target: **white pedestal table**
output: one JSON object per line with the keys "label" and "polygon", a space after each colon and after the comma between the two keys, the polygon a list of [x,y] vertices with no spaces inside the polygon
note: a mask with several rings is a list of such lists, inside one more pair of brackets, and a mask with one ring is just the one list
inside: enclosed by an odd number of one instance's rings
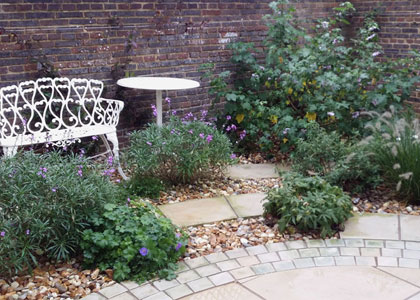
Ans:
{"label": "white pedestal table", "polygon": [[179,78],[163,77],[131,77],[118,80],[117,83],[120,86],[128,88],[150,90],[156,90],[156,99],[157,121],[158,126],[162,126],[162,91],[175,90],[180,90],[187,89],[196,88],[200,86],[199,82],[192,80]]}

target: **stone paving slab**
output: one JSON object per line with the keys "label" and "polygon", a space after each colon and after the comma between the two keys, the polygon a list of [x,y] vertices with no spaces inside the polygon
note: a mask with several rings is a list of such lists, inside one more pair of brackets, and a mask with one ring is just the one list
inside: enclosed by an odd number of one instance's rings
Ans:
{"label": "stone paving slab", "polygon": [[402,240],[415,241],[420,241],[420,216],[402,215],[400,216],[401,232],[401,238]]}
{"label": "stone paving slab", "polygon": [[215,198],[209,198],[196,200],[192,200],[171,204],[167,204],[159,206],[160,209],[166,217],[172,220],[173,223],[179,226],[188,226],[201,224],[236,218],[236,215],[224,197],[217,197]]}
{"label": "stone paving slab", "polygon": [[227,168],[226,173],[227,176],[236,179],[250,179],[271,178],[276,178],[280,177],[278,170],[285,171],[290,169],[290,167],[282,165],[266,164],[236,164],[238,165],[233,165]]}
{"label": "stone paving slab", "polygon": [[263,200],[266,196],[266,193],[254,193],[250,194],[246,194],[234,195],[226,196],[226,198],[229,202],[236,213],[240,217],[250,217],[259,216],[263,214]]}
{"label": "stone paving slab", "polygon": [[261,300],[261,298],[247,290],[247,289],[236,283],[233,283],[226,285],[215,288],[183,298],[181,300]]}
{"label": "stone paving slab", "polygon": [[380,239],[399,240],[398,215],[388,214],[364,214],[362,215],[356,215],[351,218],[345,222],[345,228],[344,232],[340,233],[340,238],[359,239]]}
{"label": "stone paving slab", "polygon": [[268,274],[246,282],[244,285],[253,292],[268,300],[278,300],[281,291],[281,299],[330,299],[351,300],[376,299],[387,300],[404,299],[419,291],[420,289],[402,280],[371,267],[323,267],[321,268],[313,268],[298,270],[293,270]]}

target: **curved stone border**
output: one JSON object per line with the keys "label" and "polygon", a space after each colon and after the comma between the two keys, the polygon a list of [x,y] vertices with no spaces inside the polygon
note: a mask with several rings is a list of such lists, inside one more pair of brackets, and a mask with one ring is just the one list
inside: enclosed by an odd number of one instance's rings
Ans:
{"label": "curved stone border", "polygon": [[125,282],[102,289],[99,293],[92,294],[84,298],[84,300],[102,300],[106,299],[119,300],[133,300],[137,299],[152,300],[165,300],[178,299],[194,293],[232,282],[243,282],[251,279],[258,275],[287,270],[316,267],[335,266],[368,266],[414,268],[418,269],[420,265],[420,242],[393,240],[365,239],[331,239],[329,240],[303,240],[269,244],[236,249],[187,260],[179,264],[178,277],[172,281],[160,280],[151,281],[141,285],[131,282]]}

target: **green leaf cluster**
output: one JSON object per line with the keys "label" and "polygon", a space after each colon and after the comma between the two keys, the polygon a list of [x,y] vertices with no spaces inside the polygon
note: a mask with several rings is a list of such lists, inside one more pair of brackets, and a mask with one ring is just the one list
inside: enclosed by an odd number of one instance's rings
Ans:
{"label": "green leaf cluster", "polygon": [[[273,13],[265,17],[269,29],[262,52],[252,43],[235,42],[230,45],[232,52],[232,62],[236,66],[234,74],[224,73],[215,75],[211,65],[206,65],[207,71],[203,77],[210,79],[210,93],[215,95],[216,99],[225,101],[225,110],[219,119],[219,126],[225,130],[234,123],[238,131],[226,131],[233,141],[238,141],[240,146],[250,149],[289,151],[300,137],[308,122],[314,120],[329,131],[335,130],[341,134],[351,136],[354,132],[362,130],[367,121],[359,116],[362,111],[373,111],[384,112],[391,104],[398,108],[408,98],[420,79],[420,54],[415,52],[405,58],[392,59],[384,58],[378,35],[379,27],[372,14],[367,15],[355,38],[350,40],[345,37],[343,30],[349,23],[355,10],[351,2],[344,2],[334,9],[335,15],[317,21],[310,35],[299,23],[294,14],[295,8],[286,0],[271,3]],[[247,131],[247,137],[242,141],[236,132]]]}
{"label": "green leaf cluster", "polygon": [[[101,215],[94,216],[89,220],[92,226],[83,232],[83,240],[81,244],[83,251],[85,262],[88,266],[98,266],[103,270],[110,268],[114,269],[114,279],[118,281],[133,280],[140,282],[150,279],[157,275],[162,278],[171,279],[175,278],[176,263],[185,251],[187,240],[186,234],[177,234],[177,229],[170,220],[164,217],[150,204],[143,202],[133,202],[131,206],[123,205],[109,204],[105,206],[105,212]],[[140,253],[142,248],[144,252]]]}
{"label": "green leaf cluster", "polygon": [[293,170],[304,175],[315,174],[323,178],[331,184],[340,186],[347,191],[355,192],[359,192],[368,187],[374,187],[382,181],[380,174],[380,166],[374,160],[368,147],[361,145],[357,142],[352,140],[344,140],[336,131],[328,132],[316,122],[310,122],[307,128],[305,138],[298,139],[295,151],[291,154]]}
{"label": "green leaf cluster", "polygon": [[135,176],[147,176],[161,179],[161,180],[175,184],[180,183],[187,183],[209,174],[210,169],[221,168],[233,162],[231,158],[231,143],[227,137],[209,124],[198,120],[186,121],[174,116],[169,121],[160,127],[155,124],[151,124],[147,129],[140,131],[133,132],[130,136],[130,147],[126,154],[126,159],[134,168],[134,172]]}
{"label": "green leaf cluster", "polygon": [[[122,198],[122,191],[106,177],[101,175],[96,166],[90,163],[86,159],[76,155],[63,156],[57,152],[52,152],[40,155],[31,151],[27,151],[10,158],[5,158],[0,165],[0,232],[4,232],[4,236],[0,236],[0,277],[13,275],[22,271],[30,271],[38,262],[40,256],[47,257],[54,260],[66,260],[80,252],[81,233],[88,225],[88,219],[91,214],[101,213],[105,204],[117,201]],[[82,172],[80,177],[79,170]]]}
{"label": "green leaf cluster", "polygon": [[352,204],[349,196],[339,187],[331,185],[319,176],[307,177],[297,173],[284,173],[283,186],[280,188],[271,190],[268,194],[266,203],[264,203],[264,214],[278,218],[279,230],[284,232],[289,226],[293,226],[301,231],[305,232],[314,230],[319,231],[322,237],[331,236],[336,232],[337,225],[341,224],[351,216]]}

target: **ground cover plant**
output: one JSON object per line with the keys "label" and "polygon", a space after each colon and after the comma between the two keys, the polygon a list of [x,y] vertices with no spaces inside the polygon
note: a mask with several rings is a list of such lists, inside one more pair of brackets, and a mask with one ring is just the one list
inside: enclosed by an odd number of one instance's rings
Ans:
{"label": "ground cover plant", "polygon": [[90,220],[92,227],[84,231],[82,245],[85,261],[88,266],[98,266],[102,271],[111,267],[114,271],[113,276],[115,280],[120,281],[129,279],[141,282],[158,275],[162,278],[171,279],[175,278],[176,263],[185,251],[186,236],[176,230],[169,219],[165,218],[151,205],[144,202],[131,202],[129,198],[126,205],[106,204],[104,214],[93,216]]}
{"label": "ground cover plant", "polygon": [[[219,126],[240,146],[247,149],[267,151],[271,149],[290,150],[304,133],[309,121],[315,121],[329,131],[335,130],[341,135],[351,136],[362,130],[366,120],[360,117],[361,112],[374,110],[380,112],[386,110],[392,103],[397,109],[408,98],[419,79],[420,61],[418,52],[409,57],[391,60],[383,57],[383,51],[378,42],[378,33],[380,29],[372,14],[365,17],[364,23],[353,40],[347,40],[343,33],[343,28],[348,25],[355,10],[351,2],[344,2],[334,9],[336,15],[317,21],[313,34],[302,28],[293,14],[295,8],[286,0],[281,0],[269,4],[273,11],[272,15],[266,17],[268,28],[268,35],[264,42],[264,52],[260,54],[254,44],[238,42],[231,44],[232,56],[231,61],[237,66],[234,74],[228,71],[213,75],[211,63],[205,66],[209,70],[204,77],[210,78],[211,92],[219,100],[225,100],[225,111],[219,118]],[[260,60],[261,55],[265,57],[265,61]],[[228,84],[233,80],[233,86]]]}
{"label": "ground cover plant", "polygon": [[38,263],[38,258],[42,256],[54,260],[67,260],[80,250],[81,233],[88,225],[87,219],[90,215],[101,212],[105,204],[119,201],[121,190],[104,176],[81,155],[70,155],[64,156],[56,152],[37,154],[31,151],[19,153],[14,157],[3,159],[0,168],[0,255],[2,259],[0,266],[0,275],[9,276],[22,271],[29,270]]}
{"label": "ground cover plant", "polygon": [[370,150],[381,169],[387,182],[396,186],[397,190],[403,198],[412,201],[416,203],[420,203],[420,126],[419,121],[413,113],[408,112],[403,114],[398,114],[391,106],[391,110],[381,114],[374,112],[366,113],[374,119],[366,127],[372,134],[362,141],[362,144],[367,144]]}
{"label": "ground cover plant", "polygon": [[350,192],[360,192],[368,188],[373,188],[382,182],[379,164],[373,159],[371,151],[366,145],[362,145],[356,140],[343,140],[336,131],[328,132],[316,122],[311,122],[307,127],[307,131],[304,138],[299,138],[296,143],[296,150],[291,154],[292,169],[304,175],[317,175],[323,178],[332,185],[337,185]]}
{"label": "ground cover plant", "polygon": [[194,115],[190,114],[182,118],[173,115],[169,121],[160,127],[155,124],[151,124],[147,129],[140,131],[133,132],[130,136],[130,147],[127,152],[127,159],[128,163],[134,166],[134,178],[145,176],[157,178],[173,184],[191,182],[206,175],[208,171],[224,167],[232,162],[231,144],[228,138],[222,133],[206,122],[199,120],[194,120]]}
{"label": "ground cover plant", "polygon": [[317,176],[312,176],[306,177],[298,173],[284,173],[283,184],[282,188],[272,189],[267,196],[267,201],[264,205],[264,215],[273,217],[278,219],[280,233],[292,226],[303,232],[307,232],[313,230],[320,232],[321,237],[331,236],[337,231],[338,225],[342,223],[351,216],[352,207],[352,203],[349,196],[339,187],[330,185],[327,181]]}

